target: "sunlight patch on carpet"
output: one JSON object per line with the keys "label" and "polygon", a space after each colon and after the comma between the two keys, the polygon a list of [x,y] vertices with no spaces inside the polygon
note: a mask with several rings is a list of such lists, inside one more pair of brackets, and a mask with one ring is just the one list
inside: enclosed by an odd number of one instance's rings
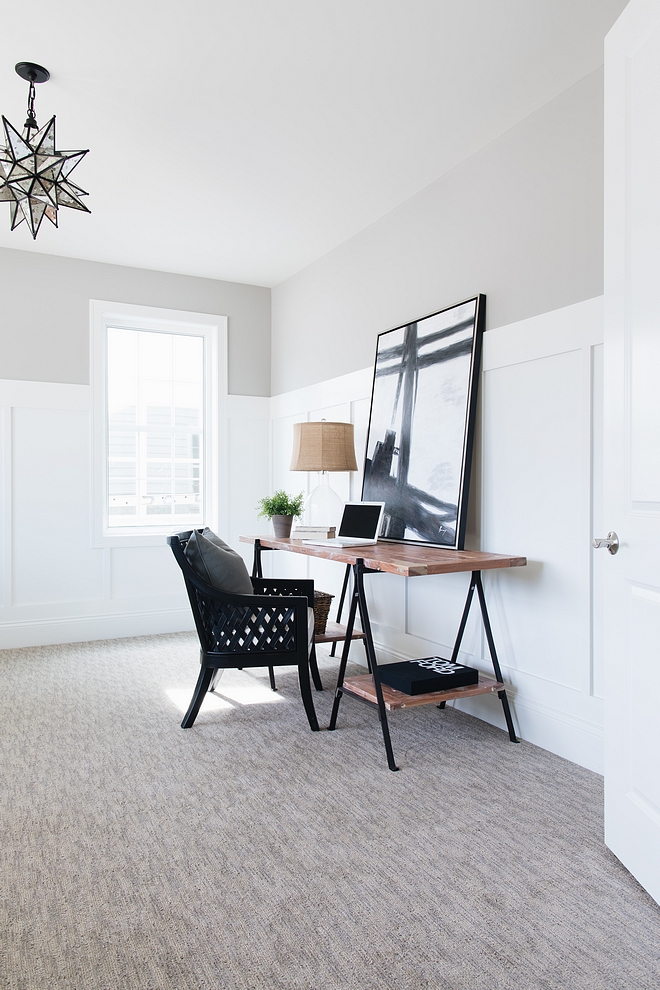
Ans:
{"label": "sunlight patch on carpet", "polygon": [[[190,688],[174,689],[167,689],[165,693],[168,697],[182,713],[186,713],[192,697],[192,692]],[[207,693],[201,706],[200,713],[225,709],[233,709],[235,706],[228,701],[211,693]]]}
{"label": "sunlight patch on carpet", "polygon": [[286,699],[279,693],[271,691],[269,686],[254,682],[232,683],[224,678],[215,690],[223,696],[230,699],[240,705],[268,704],[282,702]]}

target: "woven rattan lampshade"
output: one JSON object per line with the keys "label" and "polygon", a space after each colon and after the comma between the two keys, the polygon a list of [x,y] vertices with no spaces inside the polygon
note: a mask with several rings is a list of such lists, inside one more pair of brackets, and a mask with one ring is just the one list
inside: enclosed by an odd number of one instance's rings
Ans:
{"label": "woven rattan lampshade", "polygon": [[293,447],[290,471],[301,471],[340,472],[357,470],[354,445],[354,424],[341,422],[315,421],[293,424]]}

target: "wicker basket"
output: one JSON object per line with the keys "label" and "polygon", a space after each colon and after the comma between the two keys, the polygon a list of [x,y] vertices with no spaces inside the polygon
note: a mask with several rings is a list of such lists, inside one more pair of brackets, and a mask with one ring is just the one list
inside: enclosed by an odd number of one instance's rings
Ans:
{"label": "wicker basket", "polygon": [[322,591],[314,590],[314,631],[315,635],[321,635],[325,633],[327,622],[332,600],[335,596]]}

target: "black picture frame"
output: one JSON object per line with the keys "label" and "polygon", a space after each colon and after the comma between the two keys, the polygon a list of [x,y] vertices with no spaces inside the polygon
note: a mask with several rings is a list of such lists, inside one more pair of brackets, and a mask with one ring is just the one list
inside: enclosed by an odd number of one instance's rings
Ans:
{"label": "black picture frame", "polygon": [[362,501],[385,501],[385,514],[380,538],[393,542],[412,543],[459,550],[464,548],[485,312],[486,296],[479,295],[378,335],[364,467]]}

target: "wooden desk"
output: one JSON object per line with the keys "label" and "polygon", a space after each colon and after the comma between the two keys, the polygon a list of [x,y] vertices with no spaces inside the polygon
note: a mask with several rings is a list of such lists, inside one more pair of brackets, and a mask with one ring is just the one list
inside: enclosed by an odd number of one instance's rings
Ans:
{"label": "wooden desk", "polygon": [[407,577],[411,577],[510,567],[525,566],[527,562],[526,557],[512,556],[474,551],[458,551],[418,545],[381,541],[371,546],[343,548],[306,544],[299,540],[266,536],[242,536],[240,542],[253,543],[258,540],[261,547],[267,549],[277,549],[337,561],[353,566],[361,559],[368,570],[398,574]]}
{"label": "wooden desk", "polygon": [[[419,545],[381,541],[371,546],[341,548],[330,546],[306,544],[298,540],[260,536],[256,537],[244,536],[240,541],[254,544],[254,577],[262,575],[261,550],[280,550],[337,561],[348,565],[339,607],[341,613],[350,571],[354,578],[346,627],[336,626],[341,636],[328,637],[327,641],[343,638],[344,643],[329,730],[335,730],[340,701],[343,694],[347,693],[377,708],[380,720],[389,768],[394,771],[398,770],[394,760],[387,720],[387,710],[433,703],[443,708],[449,698],[496,692],[501,701],[511,741],[517,740],[491,629],[481,577],[481,570],[526,566],[526,557],[496,554],[474,551],[455,551]],[[364,575],[381,572],[392,573],[407,577],[413,577],[471,571],[471,579],[451,658],[457,660],[475,590],[477,595],[496,680],[481,677],[478,685],[447,692],[435,692],[421,696],[408,696],[381,684],[364,589]],[[355,619],[359,611],[370,675],[344,679]]]}

